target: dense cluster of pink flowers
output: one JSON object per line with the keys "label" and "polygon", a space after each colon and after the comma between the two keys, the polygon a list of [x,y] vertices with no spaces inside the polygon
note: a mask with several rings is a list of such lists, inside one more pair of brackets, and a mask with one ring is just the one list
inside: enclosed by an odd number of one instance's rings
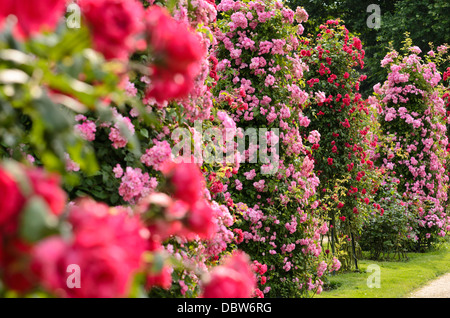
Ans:
{"label": "dense cluster of pink flowers", "polygon": [[[69,224],[72,230],[70,234],[44,237],[35,244],[29,244],[20,238],[20,214],[28,199],[12,176],[1,170],[2,203],[6,208],[1,213],[2,240],[0,258],[2,265],[1,277],[7,287],[23,293],[36,286],[55,296],[68,297],[128,297],[135,273],[146,272],[145,286],[150,289],[156,286],[168,289],[172,284],[173,267],[166,265],[158,272],[153,272],[151,264],[144,262],[143,254],[149,253],[168,253],[190,264],[197,262],[198,270],[209,271],[205,264],[212,258],[217,259],[236,238],[230,228],[234,220],[227,207],[212,201],[201,172],[195,164],[176,164],[171,161],[171,145],[161,138],[170,134],[170,130],[165,126],[140,159],[148,170],[119,163],[114,166],[112,173],[119,183],[118,193],[130,207],[111,207],[86,198],[69,204],[67,208]],[[206,55],[210,43],[208,35],[194,30],[216,20],[215,4],[207,1],[198,1],[194,4],[179,2],[172,17],[165,8],[154,5],[146,9],[137,1],[84,0],[79,2],[83,18],[92,35],[93,47],[108,60],[118,59],[125,62],[133,52],[149,50],[151,58],[147,73],[139,79],[147,88],[143,103],[161,110],[175,99],[183,103],[186,119],[209,118],[212,105],[207,80],[210,76],[216,80],[217,59]],[[75,132],[88,142],[110,139],[112,149],[125,151],[130,142],[128,137],[135,135],[137,111],[133,108],[129,114],[112,107],[112,121],[103,122],[88,115],[76,115]],[[47,1],[42,7],[53,14],[43,18],[26,11],[26,6],[12,3],[1,7],[0,18],[2,25],[7,15],[14,14],[19,18],[16,32],[27,37],[45,29],[51,32],[62,17],[64,1]],[[28,174],[34,195],[43,199],[56,217],[66,208],[66,194],[56,184],[59,179],[45,176],[37,170],[29,170]],[[238,253],[224,268],[247,269],[248,274],[237,278],[213,294],[210,287],[203,292],[204,297],[222,296],[249,297],[254,289],[254,277],[249,260],[243,253]],[[66,283],[67,268],[71,263],[81,266],[81,289],[70,289]],[[123,86],[128,97],[136,97],[138,89],[127,77]],[[198,256],[186,254],[183,244],[198,244]],[[186,269],[179,282],[183,293],[189,288],[182,280],[196,276]],[[66,160],[68,172],[80,170],[67,154]],[[163,242],[176,238],[185,242],[177,247]],[[186,10],[195,10],[196,19],[192,19]],[[223,119],[225,125],[234,124],[226,115]],[[217,182],[217,193],[223,191]],[[25,265],[31,270],[22,271]],[[219,267],[212,276],[221,271]],[[55,10],[48,10],[53,4]],[[167,120],[162,113],[162,121]]]}
{"label": "dense cluster of pink flowers", "polygon": [[[256,295],[260,297],[273,293],[279,295],[284,293],[284,289],[295,281],[296,293],[319,292],[323,283],[317,275],[316,268],[303,269],[298,258],[309,259],[311,264],[317,263],[322,250],[318,240],[327,231],[318,231],[323,222],[306,212],[313,201],[319,181],[313,170],[314,163],[308,156],[308,140],[314,143],[320,142],[320,133],[316,131],[305,137],[301,135],[299,127],[308,127],[310,119],[303,114],[302,109],[312,96],[303,90],[300,82],[308,68],[297,52],[300,42],[297,36],[303,33],[302,22],[307,21],[308,15],[301,7],[294,11],[275,1],[253,1],[248,3],[224,0],[216,7],[228,18],[215,33],[218,43],[217,57],[219,61],[217,69],[222,78],[214,89],[215,95],[219,96],[220,112],[226,112],[236,125],[243,128],[263,126],[280,128],[280,134],[266,133],[268,151],[272,156],[271,162],[263,162],[253,165],[242,163],[262,152],[266,154],[266,149],[246,149],[243,157],[235,167],[238,172],[223,179],[224,183],[233,202],[239,225],[237,229],[243,235],[239,247],[248,252],[253,259],[262,263],[271,270],[269,275],[260,277]],[[252,193],[250,197],[243,197],[240,192],[248,188]],[[273,153],[271,146],[279,146],[279,152]],[[276,162],[278,168],[275,173],[269,175]],[[311,281],[311,288],[307,289],[307,281]],[[279,31],[266,32],[267,28]],[[301,245],[306,242],[309,249]],[[302,276],[303,281],[294,278]],[[293,161],[294,157],[302,160]]]}
{"label": "dense cluster of pink flowers", "polygon": [[87,119],[84,115],[77,115],[75,119],[81,123],[75,125],[75,129],[81,136],[83,138],[88,141],[92,141],[95,140],[95,135],[97,128],[95,122],[88,120]]}
{"label": "dense cluster of pink flowers", "polygon": [[[440,97],[437,87],[442,78],[434,63],[425,61],[418,55],[421,50],[417,47],[410,47],[408,54],[402,56],[396,51],[390,52],[381,62],[383,66],[389,68],[389,74],[387,80],[382,84],[377,84],[374,88],[375,93],[379,95],[379,101],[374,101],[373,105],[377,107],[384,119],[381,123],[390,147],[386,147],[381,155],[382,166],[386,171],[397,174],[399,181],[399,188],[405,199],[414,208],[419,201],[420,208],[417,217],[418,226],[427,230],[425,234],[426,239],[430,239],[432,228],[437,228],[438,235],[443,236],[448,222],[445,210],[445,203],[447,199],[446,185],[449,179],[446,173],[447,159],[446,149],[448,145],[446,113],[444,100]],[[428,211],[425,215],[423,211],[422,206]],[[401,157],[397,154],[407,154]]]}
{"label": "dense cluster of pink flowers", "polygon": [[140,158],[141,162],[145,164],[147,167],[151,167],[156,170],[160,170],[163,163],[170,159],[172,154],[170,144],[166,141],[161,141],[155,140],[155,145],[149,149],[147,149],[145,154]]}
{"label": "dense cluster of pink flowers", "polygon": [[125,201],[129,202],[134,203],[138,202],[141,198],[145,197],[151,193],[156,188],[158,183],[155,177],[150,177],[146,171],[144,174],[140,168],[136,168],[126,167],[125,171],[120,172],[120,166],[116,168],[115,175],[117,178],[121,178],[121,183],[118,191]]}

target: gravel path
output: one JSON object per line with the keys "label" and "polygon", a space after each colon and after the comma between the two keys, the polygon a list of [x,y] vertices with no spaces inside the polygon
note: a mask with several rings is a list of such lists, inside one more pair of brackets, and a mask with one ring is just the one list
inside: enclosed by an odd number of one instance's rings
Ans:
{"label": "gravel path", "polygon": [[450,298],[450,272],[432,281],[427,285],[411,293],[410,298]]}

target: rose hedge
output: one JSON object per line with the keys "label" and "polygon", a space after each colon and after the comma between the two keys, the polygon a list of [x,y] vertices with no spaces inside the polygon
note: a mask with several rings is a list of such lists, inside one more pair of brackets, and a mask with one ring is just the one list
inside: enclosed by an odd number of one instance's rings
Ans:
{"label": "rose hedge", "polygon": [[[218,62],[217,68],[219,79],[214,89],[217,107],[221,110],[216,116],[221,120],[229,117],[244,134],[251,129],[265,128],[269,131],[263,136],[269,145],[276,148],[274,153],[258,144],[260,148],[252,149],[246,144],[246,149],[241,158],[236,158],[240,170],[225,180],[225,185],[233,190],[227,195],[234,203],[235,222],[234,231],[242,235],[239,246],[258,262],[267,266],[268,271],[259,281],[260,290],[269,296],[280,297],[300,296],[321,291],[323,283],[321,277],[326,270],[336,270],[336,261],[331,265],[332,260],[321,257],[320,237],[329,230],[314,212],[316,187],[319,181],[313,172],[313,163],[307,156],[306,138],[300,135],[301,126],[308,127],[310,120],[301,112],[310,96],[304,90],[305,83],[303,77],[306,66],[296,53],[303,30],[302,22],[306,21],[309,15],[299,7],[295,12],[283,6],[281,2],[254,1],[249,3],[238,1],[222,1],[217,7],[221,13],[216,34],[218,44],[216,55]],[[270,156],[271,161],[252,162],[252,155],[261,159],[261,154]],[[273,127],[279,129],[279,135],[269,135]],[[310,139],[321,137],[314,131]],[[275,172],[270,173],[276,163]]]}

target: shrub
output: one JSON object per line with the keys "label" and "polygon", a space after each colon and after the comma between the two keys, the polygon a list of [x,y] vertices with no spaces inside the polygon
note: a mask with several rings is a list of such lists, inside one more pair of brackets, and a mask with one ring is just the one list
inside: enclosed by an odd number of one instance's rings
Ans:
{"label": "shrub", "polygon": [[385,175],[378,192],[374,200],[372,211],[365,220],[359,241],[362,250],[369,252],[370,258],[378,260],[383,259],[388,259],[397,257],[399,260],[403,259],[407,259],[407,252],[409,252],[417,239],[415,228],[415,214],[413,209],[409,208],[407,204],[402,200],[402,196],[397,192],[397,182],[393,182],[391,178]]}

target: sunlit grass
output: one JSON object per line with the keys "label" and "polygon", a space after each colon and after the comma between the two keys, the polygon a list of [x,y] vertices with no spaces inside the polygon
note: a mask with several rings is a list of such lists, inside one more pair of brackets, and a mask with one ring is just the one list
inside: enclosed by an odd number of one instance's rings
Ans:
{"label": "sunlit grass", "polygon": [[[446,273],[450,272],[450,243],[447,242],[435,250],[425,253],[408,253],[408,261],[384,261],[360,260],[358,265],[361,272],[353,272],[337,274],[328,278],[327,287],[332,288],[315,297],[320,298],[398,298],[409,297],[413,291],[430,281]],[[368,283],[373,282],[369,277],[375,272],[367,272],[368,266],[372,264],[378,265],[380,269],[380,288],[369,288]]]}

